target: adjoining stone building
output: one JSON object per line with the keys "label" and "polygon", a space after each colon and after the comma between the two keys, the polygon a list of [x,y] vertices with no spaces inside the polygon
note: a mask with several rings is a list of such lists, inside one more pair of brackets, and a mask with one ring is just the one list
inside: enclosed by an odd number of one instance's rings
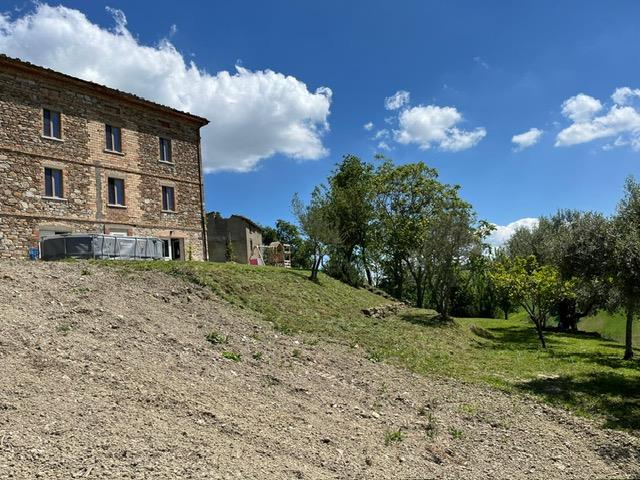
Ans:
{"label": "adjoining stone building", "polygon": [[254,251],[254,247],[260,247],[262,244],[262,228],[257,224],[244,216],[238,215],[232,215],[228,218],[224,218],[217,212],[211,212],[207,214],[207,233],[209,249],[209,260],[216,262],[223,262],[227,261],[227,243],[231,244],[234,258],[231,260],[241,263],[248,263]]}
{"label": "adjoining stone building", "polygon": [[200,128],[209,123],[206,119],[147,101],[136,96],[0,55],[0,258],[18,258],[27,256],[30,248],[38,246],[40,238],[56,233],[87,232],[158,237],[164,240],[165,256],[174,259],[207,259],[207,247],[203,199],[203,178],[200,145]]}

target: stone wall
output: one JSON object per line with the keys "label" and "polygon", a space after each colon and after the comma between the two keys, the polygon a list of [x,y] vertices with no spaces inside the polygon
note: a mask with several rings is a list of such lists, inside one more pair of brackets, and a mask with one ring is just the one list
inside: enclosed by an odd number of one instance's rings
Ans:
{"label": "stone wall", "polygon": [[[203,237],[199,147],[199,129],[202,123],[158,108],[149,108],[126,99],[93,91],[89,83],[85,88],[52,76],[42,76],[12,68],[0,62],[0,257],[25,257],[30,247],[37,246],[40,231],[56,225],[74,232],[104,232],[114,227],[126,229],[132,235],[145,235],[184,239],[184,254],[195,259],[203,259],[205,241]],[[63,199],[52,199],[44,196],[44,170],[49,166],[63,171]],[[43,137],[42,108],[61,112],[62,140],[56,140]],[[108,205],[108,177],[125,179],[125,208]],[[105,124],[120,126],[122,133],[122,154],[105,151]],[[172,186],[175,192],[175,213],[162,212],[162,186]],[[159,137],[172,139],[172,163],[160,162]]]}
{"label": "stone wall", "polygon": [[209,260],[216,262],[226,262],[226,245],[228,240],[230,240],[233,248],[234,257],[233,261],[240,263],[248,263],[252,253],[252,246],[258,246],[262,245],[262,233],[252,223],[247,221],[243,217],[234,215],[228,218],[222,218],[218,212],[210,212],[207,216],[207,235],[209,250]]}

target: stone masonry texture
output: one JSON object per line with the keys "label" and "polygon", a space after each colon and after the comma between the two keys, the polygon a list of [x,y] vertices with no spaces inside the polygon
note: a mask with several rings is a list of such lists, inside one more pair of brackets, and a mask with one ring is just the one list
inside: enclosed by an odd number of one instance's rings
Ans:
{"label": "stone masonry texture", "polygon": [[[37,247],[41,231],[55,231],[109,233],[113,230],[126,231],[129,235],[181,239],[183,259],[206,259],[206,234],[204,227],[199,128],[206,124],[206,120],[151,103],[130,95],[0,56],[0,258],[25,258],[30,247]],[[44,168],[54,168],[63,171],[63,199],[45,198]],[[61,112],[62,140],[56,140],[43,137],[43,108]],[[125,180],[125,207],[110,206],[108,202],[108,178],[116,178]],[[121,127],[122,154],[112,153],[105,150],[105,124]],[[175,194],[175,212],[165,212],[162,208],[162,186],[173,187]],[[171,139],[172,163],[160,162],[159,137]]]}

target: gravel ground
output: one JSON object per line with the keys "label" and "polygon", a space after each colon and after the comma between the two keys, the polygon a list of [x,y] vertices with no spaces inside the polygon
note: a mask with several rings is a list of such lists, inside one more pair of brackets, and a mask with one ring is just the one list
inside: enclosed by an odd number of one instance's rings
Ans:
{"label": "gravel ground", "polygon": [[[160,273],[124,275],[114,269],[79,263],[2,262],[0,270],[0,478],[29,479],[109,478],[114,479],[281,479],[576,478],[640,478],[640,440],[630,434],[599,429],[598,424],[526,398],[452,380],[419,376],[388,365],[371,363],[362,350],[281,335],[266,323],[211,296],[207,291]],[[224,343],[213,344],[204,337],[214,331]]]}

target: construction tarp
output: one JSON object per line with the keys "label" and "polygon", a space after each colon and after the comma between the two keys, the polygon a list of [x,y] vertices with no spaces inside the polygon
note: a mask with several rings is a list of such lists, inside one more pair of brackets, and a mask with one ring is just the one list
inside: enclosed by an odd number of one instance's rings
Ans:
{"label": "construction tarp", "polygon": [[148,237],[130,237],[96,234],[65,234],[46,237],[41,241],[40,250],[40,257],[44,260],[57,260],[65,258],[92,259],[123,259],[142,260],[163,259],[162,239]]}

